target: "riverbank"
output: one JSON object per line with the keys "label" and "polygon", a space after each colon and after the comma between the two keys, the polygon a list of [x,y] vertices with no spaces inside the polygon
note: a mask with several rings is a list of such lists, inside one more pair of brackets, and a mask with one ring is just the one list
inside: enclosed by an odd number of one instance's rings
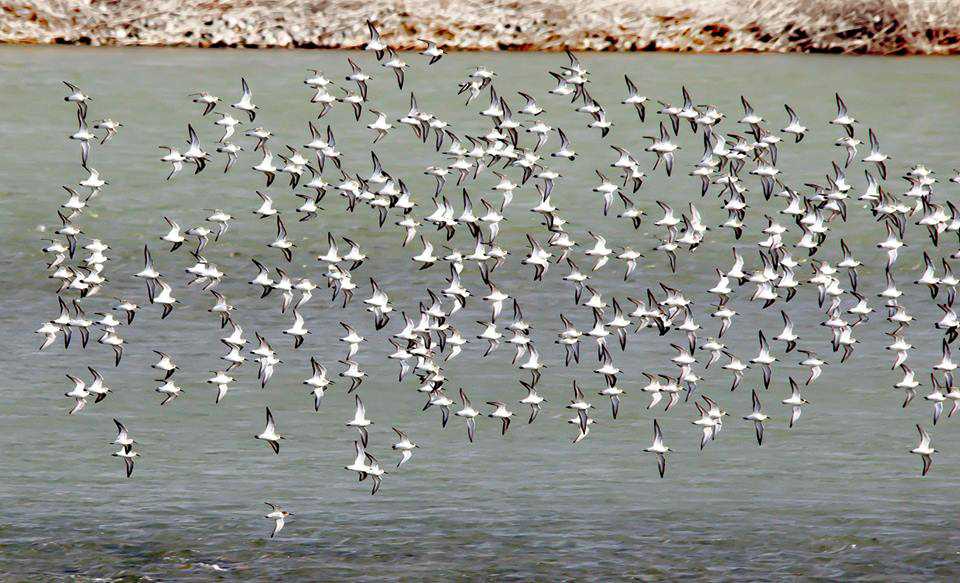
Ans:
{"label": "riverbank", "polygon": [[954,0],[685,0],[597,0],[587,4],[576,0],[463,2],[450,0],[382,0],[372,8],[369,2],[353,0],[253,1],[221,2],[210,0],[42,0],[14,2],[0,0],[0,44],[78,44],[132,46],[355,48],[367,39],[366,18],[377,21],[387,42],[398,49],[422,48],[419,38],[433,39],[449,50],[563,50],[628,51],[647,50],[707,52],[801,52],[867,54],[960,54],[960,13]]}

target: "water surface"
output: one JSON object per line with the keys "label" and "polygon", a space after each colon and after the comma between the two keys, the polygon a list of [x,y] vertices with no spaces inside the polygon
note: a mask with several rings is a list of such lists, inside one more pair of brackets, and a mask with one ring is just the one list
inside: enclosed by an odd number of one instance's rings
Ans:
{"label": "water surface", "polygon": [[[1,48],[0,55],[2,159],[0,285],[0,421],[4,430],[0,570],[31,577],[273,578],[356,579],[482,577],[529,578],[946,578],[956,573],[957,523],[952,488],[960,477],[956,421],[944,419],[933,434],[939,452],[931,475],[920,479],[913,424],[929,424],[930,407],[921,400],[902,410],[881,317],[856,330],[861,343],[849,364],[830,367],[805,395],[811,402],[796,429],[787,430],[786,377],[805,374],[778,345],[775,385],[761,396],[771,420],[762,449],[744,416],[760,372],[751,370],[740,391],[729,393],[729,375],[708,370],[699,390],[715,396],[732,415],[719,439],[699,454],[692,405],[656,413],[675,452],[663,481],[642,449],[649,444],[653,413],[644,410],[639,371],[673,373],[668,342],[648,332],[630,338],[626,355],[614,351],[627,395],[616,423],[598,390],[589,343],[581,367],[566,370],[553,340],[562,310],[584,328],[592,322],[553,267],[542,285],[530,284],[531,270],[520,267],[536,194],[529,186],[518,192],[500,238],[514,253],[494,279],[522,302],[550,368],[541,381],[549,406],[532,427],[519,420],[502,439],[493,420],[481,419],[477,444],[469,445],[458,419],[442,431],[436,411],[424,412],[412,378],[397,384],[395,364],[383,360],[390,348],[357,298],[346,311],[333,307],[324,288],[304,311],[313,334],[298,352],[280,332],[290,324],[273,297],[259,302],[246,282],[252,275],[251,255],[279,266],[279,254],[265,247],[275,227],[252,217],[262,180],[247,169],[257,160],[248,150],[230,175],[213,168],[165,183],[158,144],[181,144],[191,121],[209,145],[220,135],[186,95],[204,88],[232,102],[245,75],[262,110],[257,121],[275,131],[275,145],[307,143],[306,122],[317,114],[302,80],[308,67],[342,79],[347,52]],[[778,128],[784,120],[782,103],[792,104],[812,131],[800,146],[783,144],[779,165],[792,185],[821,181],[841,152],[833,146],[833,91],[841,90],[858,120],[876,129],[892,161],[891,191],[907,190],[896,178],[912,163],[923,162],[941,177],[938,193],[952,199],[958,189],[945,182],[956,162],[957,60],[647,54],[585,55],[594,96],[610,110],[616,127],[604,141],[564,99],[546,95],[559,54],[450,54],[426,72],[415,54],[407,81],[423,107],[471,134],[487,131],[475,113],[487,106],[484,98],[464,109],[455,82],[480,62],[498,72],[497,88],[519,109],[518,89],[540,97],[551,125],[565,128],[580,156],[557,184],[554,201],[582,243],[589,228],[648,254],[632,280],[624,284],[619,264],[593,276],[607,297],[639,296],[662,280],[696,294],[698,317],[710,335],[717,327],[706,315],[714,266],[729,267],[731,233],[715,228],[695,254],[681,253],[679,274],[670,276],[663,258],[652,252],[655,232],[602,216],[593,171],[613,161],[612,143],[639,152],[657,123],[651,111],[645,125],[621,105],[624,71],[650,96],[677,102],[684,83],[699,103],[711,103],[738,118],[741,93]],[[91,120],[108,114],[125,126],[92,160],[111,183],[79,224],[111,245],[107,291],[86,303],[89,314],[107,308],[114,294],[146,299],[134,273],[145,241],[184,305],[163,322],[150,306],[123,332],[128,348],[119,368],[106,346],[37,351],[34,329],[57,312],[54,283],[45,276],[41,228],[56,229],[61,186],[83,178],[76,145],[65,138],[75,130],[73,108],[62,101],[61,79],[76,81],[92,95]],[[165,214],[185,225],[199,224],[215,206],[240,218],[206,255],[230,275],[222,285],[248,335],[262,330],[285,360],[266,391],[257,389],[255,368],[245,365],[224,404],[215,407],[207,372],[220,366],[220,333],[199,290],[185,289],[187,254],[169,255],[159,240]],[[379,230],[373,213],[346,214],[341,199],[331,192],[319,220],[287,224],[298,245],[291,274],[323,280],[314,255],[324,250],[327,230],[361,241],[370,258],[355,277],[365,295],[367,276],[376,276],[397,306],[410,312],[444,281],[445,269],[415,272],[397,229]],[[351,461],[354,431],[343,426],[354,406],[341,380],[316,415],[304,385],[311,354],[338,372],[340,320],[353,322],[369,340],[359,358],[370,377],[360,390],[373,421],[371,449],[390,462],[391,425],[402,427],[421,445],[410,464],[388,476],[376,498],[343,467]],[[476,403],[497,399],[513,404],[524,395],[506,346],[484,360],[477,340],[447,368],[451,396],[464,385]],[[913,315],[911,365],[923,372],[939,359],[939,336],[929,326],[940,314],[923,288],[913,286],[928,240],[914,227],[897,271]],[[685,129],[675,178],[654,174],[635,198],[653,216],[658,198],[681,208],[694,200],[713,227],[726,218],[713,194],[701,201],[698,181],[685,175],[702,147]],[[822,256],[837,259],[840,233],[863,260],[863,290],[872,297],[883,287],[880,226],[853,204],[848,224],[836,223]],[[443,159],[400,128],[375,147],[388,169],[408,180],[422,211],[429,212],[432,181],[421,170]],[[779,313],[749,304],[744,287],[734,304],[741,313],[726,342],[743,358],[755,355],[758,324],[771,336],[779,330]],[[371,136],[342,105],[320,123],[333,123],[347,169],[368,175]],[[84,374],[87,365],[103,370],[114,395],[70,418],[65,373]],[[573,377],[588,387],[600,423],[587,440],[574,447],[565,409]],[[813,290],[805,288],[788,307],[801,336],[833,362]],[[151,349],[168,350],[180,365],[184,397],[161,410],[154,390]],[[366,54],[357,56],[376,77],[370,98],[394,119],[405,113],[408,97]],[[133,480],[122,479],[120,462],[110,456],[114,416],[126,422],[142,451]],[[287,438],[278,457],[251,437],[262,428],[264,404],[272,407]],[[752,179],[750,230],[737,245],[753,260],[765,206]],[[280,502],[296,514],[278,539],[268,540],[264,500]],[[471,340],[488,310],[475,298],[455,322]],[[281,210],[291,213],[297,202],[281,178],[270,190]],[[476,204],[495,181],[489,173],[468,186]],[[859,163],[848,175],[858,193],[865,183]],[[464,280],[476,296],[484,289],[473,271]],[[934,255],[949,255],[958,245],[949,239]]]}

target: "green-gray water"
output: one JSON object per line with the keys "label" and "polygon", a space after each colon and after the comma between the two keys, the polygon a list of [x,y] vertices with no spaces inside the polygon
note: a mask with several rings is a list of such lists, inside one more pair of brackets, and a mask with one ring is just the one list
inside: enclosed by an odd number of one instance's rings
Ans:
{"label": "green-gray water", "polygon": [[[640,371],[675,374],[668,340],[648,330],[631,337],[625,355],[613,350],[627,396],[615,423],[594,374],[595,350],[585,341],[581,366],[567,370],[554,340],[561,311],[589,329],[589,310],[575,307],[561,266],[552,267],[541,286],[530,284],[532,269],[521,266],[527,230],[539,229],[532,183],[518,191],[499,241],[513,253],[493,279],[522,302],[549,367],[540,384],[549,401],[537,422],[528,426],[509,345],[484,360],[474,321],[488,314],[476,270],[464,273],[474,297],[455,321],[472,343],[446,368],[450,396],[464,385],[476,404],[499,398],[515,408],[518,419],[503,438],[494,420],[480,419],[477,444],[469,445],[459,418],[442,431],[437,411],[420,412],[424,400],[412,378],[396,383],[396,363],[386,364],[387,336],[399,330],[399,316],[379,335],[362,306],[368,276],[377,277],[397,307],[413,313],[428,289],[445,285],[446,266],[416,272],[393,215],[381,231],[372,212],[345,213],[343,198],[331,190],[314,222],[286,224],[298,246],[290,274],[324,280],[315,256],[326,248],[326,231],[358,240],[371,258],[354,275],[361,289],[346,311],[332,305],[325,287],[304,310],[311,336],[298,352],[280,332],[290,324],[273,295],[261,302],[247,282],[255,273],[250,256],[280,266],[272,224],[252,216],[263,179],[248,169],[259,159],[247,137],[239,166],[224,176],[219,159],[207,171],[166,182],[158,144],[181,144],[192,122],[209,150],[220,133],[186,95],[203,88],[234,102],[244,75],[262,109],[256,121],[274,131],[274,149],[307,143],[306,123],[317,114],[302,80],[307,68],[319,68],[341,83],[348,52],[111,50],[1,48],[0,129],[5,148],[0,163],[0,423],[4,436],[0,467],[0,568],[14,579],[145,576],[156,579],[339,578],[729,578],[924,579],[953,577],[957,568],[957,520],[951,492],[960,475],[956,420],[944,417],[932,433],[938,453],[931,473],[921,480],[914,423],[930,426],[930,405],[919,398],[902,410],[882,314],[855,330],[860,343],[851,361],[839,367],[809,284],[787,306],[803,339],[833,363],[804,395],[810,401],[797,427],[787,430],[786,377],[806,374],[778,345],[774,384],[760,395],[772,419],[761,449],[745,416],[761,375],[752,369],[738,392],[729,393],[730,374],[711,368],[698,386],[732,414],[719,438],[700,454],[692,404],[657,413],[673,453],[663,481],[647,453],[652,423]],[[579,155],[574,165],[550,161],[562,174],[552,199],[583,245],[588,228],[647,254],[630,282],[617,261],[592,277],[606,298],[636,296],[663,280],[694,295],[703,338],[716,332],[705,292],[715,281],[713,266],[728,268],[734,243],[754,267],[764,208],[758,182],[750,176],[750,229],[739,243],[717,226],[726,218],[713,191],[701,200],[698,179],[686,176],[702,148],[684,127],[675,175],[668,181],[658,169],[634,198],[654,218],[658,198],[682,209],[693,200],[713,228],[695,254],[680,252],[678,275],[669,275],[649,220],[636,232],[626,221],[603,217],[593,171],[614,161],[609,144],[625,145],[649,168],[641,136],[655,132],[657,116],[649,109],[645,125],[620,102],[627,71],[646,95],[678,104],[683,83],[699,103],[715,104],[736,121],[741,93],[777,128],[786,122],[782,104],[792,104],[811,131],[802,144],[782,143],[779,166],[790,184],[820,181],[843,152],[833,145],[834,90],[843,93],[863,135],[873,126],[893,160],[888,184],[895,194],[908,188],[896,177],[919,161],[938,173],[937,195],[953,200],[959,188],[946,182],[957,160],[957,60],[644,54],[584,56],[594,94],[617,124],[605,141],[565,99],[546,94],[553,84],[546,71],[565,63],[563,55],[471,53],[447,56],[426,73],[413,53],[404,93],[368,55],[355,55],[374,76],[370,99],[394,120],[407,111],[408,89],[415,90],[421,106],[474,136],[488,130],[475,114],[488,105],[485,95],[464,109],[455,84],[477,63],[497,71],[496,88],[519,109],[518,89],[538,96],[549,124],[565,129]],[[54,284],[44,269],[43,242],[59,224],[60,186],[81,180],[73,105],[64,103],[62,80],[72,80],[93,96],[90,120],[109,115],[125,124],[114,141],[94,149],[92,163],[111,182],[77,223],[110,245],[105,292],[85,303],[88,314],[106,309],[119,294],[146,303],[141,282],[133,279],[146,241],[183,305],[161,322],[158,307],[148,305],[122,333],[127,343],[124,361],[114,369],[111,350],[93,341],[86,351],[58,343],[40,354],[35,329],[58,313]],[[166,252],[164,214],[186,227],[201,223],[209,208],[222,208],[240,218],[205,254],[230,275],[222,285],[249,337],[262,330],[284,360],[266,391],[259,391],[252,362],[242,367],[224,404],[215,406],[207,372],[221,366],[220,330],[201,291],[184,287],[189,255]],[[355,324],[368,339],[358,359],[370,376],[359,390],[372,420],[371,449],[390,466],[394,424],[421,445],[410,463],[387,476],[377,497],[347,470],[357,432],[344,426],[354,407],[341,378],[316,414],[303,384],[313,354],[336,375],[343,355],[341,320]],[[915,318],[906,338],[916,346],[909,361],[929,390],[926,373],[939,358],[938,310],[917,279],[922,248],[941,258],[958,249],[952,234],[935,250],[920,227],[910,226],[896,279]],[[864,263],[861,286],[878,309],[884,253],[874,247],[885,231],[853,201],[848,223],[835,222],[821,256],[837,260],[841,234]],[[388,169],[408,181],[423,215],[431,210],[432,179],[422,169],[445,159],[398,127],[376,149]],[[739,312],[726,342],[742,359],[756,355],[756,327],[773,336],[781,327],[777,308],[759,312],[745,285],[733,302]],[[319,124],[332,123],[347,170],[368,175],[372,135],[341,104]],[[66,372],[86,376],[87,365],[101,369],[115,394],[69,418]],[[583,381],[599,422],[588,439],[572,447],[575,429],[566,423],[571,377]],[[152,349],[170,352],[186,394],[164,408],[158,407]],[[132,480],[122,478],[122,463],[112,456],[113,416],[126,422],[142,453]],[[251,437],[262,429],[264,404],[271,406],[286,437],[279,457]],[[276,540],[268,539],[264,500],[279,502],[296,514]],[[280,209],[291,216],[297,204],[282,175],[270,190]],[[498,200],[489,171],[467,185],[474,199]],[[866,183],[859,161],[848,171],[855,198]],[[459,190],[450,182],[445,192],[459,209]],[[461,233],[452,244],[466,250],[472,243]]]}

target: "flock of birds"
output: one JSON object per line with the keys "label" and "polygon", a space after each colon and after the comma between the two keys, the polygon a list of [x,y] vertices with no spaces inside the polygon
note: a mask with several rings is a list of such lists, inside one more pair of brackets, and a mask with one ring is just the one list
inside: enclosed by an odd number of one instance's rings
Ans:
{"label": "flock of birds", "polygon": [[[276,254],[273,262],[252,258],[250,283],[264,301],[273,293],[293,322],[284,332],[298,349],[311,332],[301,310],[322,284],[287,272],[297,246],[288,235],[285,220],[311,221],[321,215],[323,197],[335,192],[351,213],[375,213],[380,228],[396,228],[402,245],[421,244],[411,262],[446,279],[410,315],[396,307],[374,276],[362,304],[393,349],[388,358],[400,365],[399,382],[413,374],[426,400],[423,411],[437,411],[445,428],[451,413],[464,422],[470,443],[483,416],[496,420],[505,435],[517,413],[507,401],[485,401],[489,409],[475,406],[464,387],[449,396],[444,371],[473,339],[460,326],[473,327],[487,357],[505,342],[514,348],[513,364],[529,378],[520,379],[527,423],[534,423],[547,401],[538,385],[546,363],[519,301],[497,282],[497,270],[515,253],[536,283],[562,265],[573,296],[573,308],[592,314],[593,326],[581,330],[562,312],[553,341],[564,348],[566,367],[580,363],[583,343],[596,347],[596,378],[616,420],[626,391],[613,355],[639,334],[670,336],[676,374],[646,373],[634,389],[650,398],[646,409],[690,403],[701,450],[720,436],[727,414],[718,399],[696,392],[705,372],[717,363],[735,391],[749,368],[761,369],[763,388],[769,389],[778,363],[793,352],[809,373],[806,379],[789,378],[790,393],[777,400],[789,410],[789,427],[796,425],[806,404],[804,388],[815,383],[828,363],[798,337],[786,308],[801,288],[816,289],[825,334],[841,364],[853,355],[858,327],[876,312],[888,320],[893,367],[903,373],[896,385],[909,405],[922,381],[906,361],[913,346],[905,337],[913,318],[902,303],[895,268],[907,229],[917,227],[935,248],[945,233],[960,233],[960,214],[951,202],[936,200],[933,172],[918,164],[905,172],[909,190],[897,196],[884,186],[889,160],[873,130],[867,131],[869,152],[861,158],[858,124],[839,95],[832,125],[841,133],[836,143],[844,154],[821,185],[789,186],[776,164],[785,139],[799,144],[809,130],[788,104],[786,125],[777,130],[742,97],[743,113],[735,122],[740,132],[721,131],[727,115],[714,107],[697,105],[684,87],[680,106],[658,102],[659,130],[638,153],[613,145],[608,168],[596,170],[597,211],[637,227],[651,220],[660,237],[653,246],[675,271],[683,253],[691,253],[705,240],[708,228],[692,201],[683,213],[658,200],[660,215],[654,220],[637,204],[647,172],[662,170],[671,177],[677,162],[676,136],[685,131],[702,135],[703,153],[688,174],[701,180],[703,197],[712,192],[729,216],[720,228],[740,240],[751,207],[747,181],[758,180],[763,198],[783,202],[777,216],[768,213],[753,257],[734,247],[729,268],[715,267],[716,284],[704,292],[715,301],[707,314],[718,323],[710,336],[695,316],[693,292],[665,284],[628,299],[632,311],[591,284],[591,275],[618,265],[629,281],[642,254],[630,247],[611,247],[600,233],[590,232],[587,246],[578,242],[552,198],[563,167],[578,155],[562,129],[551,127],[536,97],[520,91],[523,104],[516,113],[496,86],[496,73],[479,66],[458,86],[468,105],[488,94],[490,103],[479,114],[491,128],[483,137],[458,133],[454,124],[420,108],[411,92],[409,112],[394,121],[371,105],[372,76],[350,58],[349,89],[314,70],[306,80],[321,118],[338,103],[349,103],[358,122],[367,114],[374,143],[405,127],[446,161],[424,170],[436,180],[431,213],[424,213],[402,177],[386,169],[372,151],[372,173],[347,172],[331,126],[322,131],[309,121],[309,143],[273,149],[271,130],[258,126],[241,133],[251,141],[235,144],[241,124],[255,124],[259,108],[245,79],[239,100],[229,105],[205,90],[192,95],[199,119],[212,114],[223,133],[214,149],[225,156],[224,172],[232,171],[245,149],[260,153],[252,170],[263,175],[267,187],[283,175],[301,202],[292,215],[278,208],[264,188],[254,215],[276,223],[276,236],[266,247]],[[84,348],[93,332],[98,343],[112,348],[118,366],[124,354],[123,332],[146,303],[160,305],[164,319],[177,309],[177,291],[152,260],[158,244],[143,247],[143,269],[131,275],[145,283],[144,297],[119,299],[113,310],[88,317],[82,304],[105,288],[108,244],[86,234],[77,222],[108,183],[90,164],[92,149],[107,144],[123,125],[107,117],[88,126],[87,113],[93,98],[69,82],[66,100],[76,106],[82,165],[89,175],[60,207],[58,235],[45,246],[50,276],[59,283],[59,314],[41,325],[42,351],[62,337],[66,347],[77,333]],[[203,225],[185,229],[169,216],[157,235],[173,254],[192,246],[189,288],[198,288],[210,299],[210,313],[232,331],[222,338],[224,367],[206,381],[216,388],[215,403],[224,402],[234,381],[233,371],[251,359],[259,368],[259,385],[265,390],[281,360],[271,342],[256,331],[253,350],[231,303],[217,288],[225,274],[203,256],[207,246],[227,239],[233,214],[218,208]],[[958,280],[946,258],[936,262],[924,252],[925,270],[913,283],[927,287],[944,314],[934,326],[943,333],[942,359],[930,370],[932,422],[937,423],[946,402],[953,416],[960,407],[960,387],[954,385],[951,345],[960,330],[954,303]],[[339,374],[355,402],[355,415],[344,424],[358,432],[348,470],[371,482],[376,495],[388,471],[370,449],[368,429],[372,424],[359,392],[366,377],[358,358],[368,339],[343,321],[345,354]],[[885,284],[875,308],[861,291],[858,273],[861,263],[846,242],[831,236],[831,224],[847,221],[849,202],[852,212],[869,212],[887,233],[875,246],[886,252]],[[337,308],[346,308],[361,286],[356,277],[367,256],[360,242],[328,235],[327,250],[316,258]],[[784,327],[770,338],[759,328],[755,355],[736,355],[723,341],[738,314],[730,301],[742,289],[750,302],[779,307]],[[589,94],[589,71],[569,52],[569,63],[554,72],[553,98],[567,97],[593,130],[605,138],[614,126],[609,111]],[[530,210],[540,223],[526,232],[526,249],[504,249],[497,241],[506,208],[534,187]],[[215,160],[190,123],[187,148],[162,145],[169,181],[186,169],[202,172]],[[89,381],[69,373],[72,416],[112,393],[103,374],[91,367]],[[588,438],[598,413],[576,381],[568,404],[574,444]],[[407,63],[383,41],[372,23],[367,47],[403,88]],[[162,406],[182,396],[174,356],[156,350]],[[324,364],[313,358],[306,381],[316,412],[334,381]],[[131,478],[139,454],[128,427],[115,418],[117,456]],[[752,390],[752,409],[741,416],[754,426],[757,444],[762,446],[767,415],[762,390]],[[266,408],[264,429],[253,436],[279,455],[284,436],[273,410]],[[644,121],[652,104],[628,77],[621,105]],[[653,420],[652,443],[642,451],[653,454],[662,479],[670,452],[658,419]],[[910,451],[922,458],[922,474],[929,472],[935,451],[929,433],[918,423],[919,444]],[[410,461],[419,445],[395,426],[398,469]],[[476,296],[489,306],[489,317],[475,322],[458,322],[458,314]],[[845,175],[860,159],[868,186],[857,195]],[[827,244],[840,246],[843,259],[834,265],[816,256]],[[276,535],[290,513],[269,502]],[[431,227],[446,240],[448,253],[439,252],[426,233]],[[476,209],[465,185],[490,190]],[[483,289],[466,287],[463,276],[478,270]],[[436,44],[425,40],[430,65],[444,56]],[[460,251],[451,242],[458,233],[470,243]]]}

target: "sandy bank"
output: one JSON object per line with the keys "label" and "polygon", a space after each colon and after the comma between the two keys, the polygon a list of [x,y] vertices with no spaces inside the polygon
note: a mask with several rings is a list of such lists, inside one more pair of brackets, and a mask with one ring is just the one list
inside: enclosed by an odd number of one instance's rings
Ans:
{"label": "sandy bank", "polygon": [[375,2],[348,0],[259,1],[171,0],[45,0],[13,2],[0,0],[0,43],[18,43],[222,47],[293,47],[348,48],[360,46],[366,38],[365,19],[370,18],[379,23],[386,41],[398,48],[420,48],[419,38],[432,38],[448,49],[473,50],[649,50],[715,52],[743,51],[896,54],[960,54],[960,3],[956,0],[712,0],[597,0],[591,3],[573,0],[468,2],[449,0],[382,0]]}

